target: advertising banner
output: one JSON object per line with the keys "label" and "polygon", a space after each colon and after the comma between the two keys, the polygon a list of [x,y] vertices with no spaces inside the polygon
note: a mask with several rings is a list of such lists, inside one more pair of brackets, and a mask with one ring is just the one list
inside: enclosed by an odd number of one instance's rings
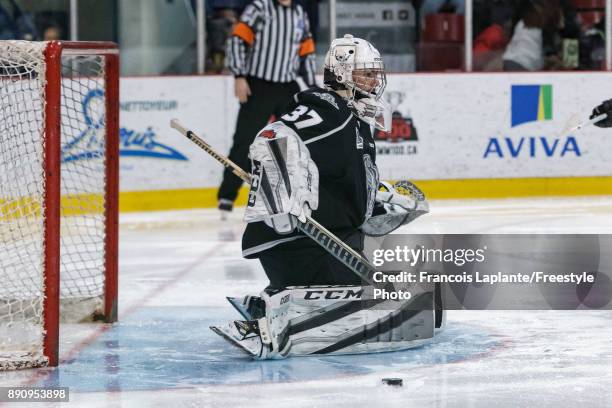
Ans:
{"label": "advertising banner", "polygon": [[522,74],[495,73],[491,74],[419,74],[390,76],[386,97],[393,109],[393,130],[390,136],[379,134],[377,138],[378,164],[382,177],[392,179],[449,179],[541,177],[610,176],[612,172],[606,163],[612,158],[612,146],[609,141],[609,132],[593,126],[587,127],[578,132],[564,133],[566,125],[577,117],[587,119],[592,107],[611,96],[609,91],[600,85],[612,79],[609,73],[544,73]]}
{"label": "advertising banner", "polygon": [[126,191],[201,188],[215,186],[220,180],[222,168],[206,154],[177,132],[170,128],[170,120],[174,118],[179,119],[181,123],[198,133],[226,155],[231,145],[231,138],[235,124],[235,115],[234,98],[228,100],[227,89],[227,82],[232,83],[232,79],[224,76],[206,77],[199,77],[146,78],[124,78],[121,82],[120,122],[121,120],[120,139],[121,190]]}
{"label": "advertising banner", "polygon": [[[393,109],[393,130],[390,134],[376,133],[377,161],[381,178],[387,180],[462,180],[559,178],[611,176],[612,172],[608,164],[612,159],[612,148],[609,132],[591,125],[577,132],[562,132],[569,124],[587,118],[593,107],[611,96],[604,84],[612,78],[610,73],[500,73],[484,74],[421,74],[389,75],[385,98]],[[233,78],[225,76],[187,76],[173,77],[124,78],[121,82],[121,191],[206,190],[210,203],[221,178],[222,170],[220,165],[169,126],[170,119],[177,118],[185,126],[192,129],[223,154],[229,151],[239,106],[233,94]]]}

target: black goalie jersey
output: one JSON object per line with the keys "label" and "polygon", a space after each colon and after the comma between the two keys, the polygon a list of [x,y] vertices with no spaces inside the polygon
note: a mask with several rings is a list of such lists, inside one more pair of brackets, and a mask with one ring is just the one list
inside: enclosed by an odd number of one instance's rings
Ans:
{"label": "black goalie jersey", "polygon": [[[378,181],[378,173],[375,164],[375,147],[369,124],[358,119],[349,108],[346,101],[333,92],[318,88],[313,88],[294,95],[294,103],[288,106],[288,113],[278,119],[294,130],[307,145],[312,159],[317,165],[319,173],[319,207],[311,214],[313,218],[355,249],[361,250],[363,239],[359,228],[372,212]],[[262,222],[248,224],[242,239],[243,257],[256,258],[261,252],[280,245],[287,246],[318,246],[315,242],[308,239],[298,231],[288,235],[280,235]]]}

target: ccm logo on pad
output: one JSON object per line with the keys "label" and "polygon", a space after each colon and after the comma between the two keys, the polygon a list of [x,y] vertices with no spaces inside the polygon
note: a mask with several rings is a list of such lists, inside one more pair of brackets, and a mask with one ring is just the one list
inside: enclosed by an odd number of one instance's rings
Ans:
{"label": "ccm logo on pad", "polygon": [[351,299],[361,299],[363,292],[363,287],[358,290],[347,289],[331,290],[310,290],[305,293],[304,299],[309,300],[324,299],[335,300],[344,299],[342,300]]}

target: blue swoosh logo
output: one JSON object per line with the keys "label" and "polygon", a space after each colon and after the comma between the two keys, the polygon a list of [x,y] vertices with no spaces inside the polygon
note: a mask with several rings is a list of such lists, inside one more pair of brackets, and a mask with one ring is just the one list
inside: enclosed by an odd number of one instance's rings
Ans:
{"label": "blue swoosh logo", "polygon": [[[92,113],[95,112],[96,104],[105,104],[104,91],[100,89],[93,89],[86,94],[81,104],[81,113],[87,128],[77,136],[62,147],[61,161],[65,163],[104,157],[105,143],[103,136],[99,136],[99,132],[103,132],[106,121],[104,115],[96,119]],[[142,132],[135,130],[121,127],[119,132],[120,146],[120,156],[153,158],[183,161],[188,161],[187,157],[175,149],[156,140],[157,135],[151,126]]]}

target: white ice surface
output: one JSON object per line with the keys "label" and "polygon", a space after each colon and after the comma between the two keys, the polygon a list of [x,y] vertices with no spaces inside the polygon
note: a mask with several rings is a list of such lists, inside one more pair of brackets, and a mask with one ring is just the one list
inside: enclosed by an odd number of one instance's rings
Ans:
{"label": "white ice surface", "polygon": [[[267,282],[257,261],[243,260],[240,255],[241,215],[237,210],[229,222],[219,222],[216,210],[122,214],[120,242],[120,323],[112,328],[107,325],[63,325],[61,332],[61,368],[0,373],[0,386],[55,384],[71,386],[71,403],[54,406],[95,407],[268,407],[272,406],[305,407],[512,407],[612,407],[612,311],[457,311],[449,313],[449,335],[429,347],[399,354],[388,353],[365,358],[347,356],[335,359],[252,364],[200,326],[232,315],[224,296],[258,292]],[[612,197],[431,202],[432,212],[401,231],[407,233],[612,233]],[[401,377],[405,383],[400,389],[380,384],[383,377]],[[226,371],[211,375],[207,365],[230,363]],[[173,321],[184,321],[193,326],[169,327]],[[195,343],[197,354],[190,355],[186,349]],[[195,367],[181,371],[191,359]],[[13,405],[43,407],[43,403]],[[208,313],[198,322],[199,310]],[[148,336],[143,342],[137,336]]]}

